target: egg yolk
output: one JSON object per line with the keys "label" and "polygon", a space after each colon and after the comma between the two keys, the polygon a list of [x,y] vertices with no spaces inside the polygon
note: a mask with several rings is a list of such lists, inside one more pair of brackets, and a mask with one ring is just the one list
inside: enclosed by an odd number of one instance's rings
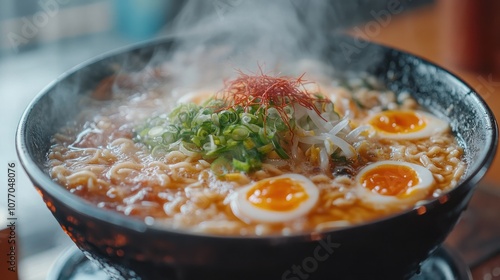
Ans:
{"label": "egg yolk", "polygon": [[362,186],[382,195],[397,196],[407,191],[406,190],[418,184],[420,180],[416,172],[411,168],[407,166],[397,165],[382,165],[366,172],[361,178],[361,182]]}
{"label": "egg yolk", "polygon": [[279,178],[277,179],[267,180],[259,182],[247,192],[247,198],[250,203],[257,207],[268,210],[277,211],[289,211],[295,209],[304,201],[308,199],[308,195],[304,188],[300,183],[289,178]]}
{"label": "egg yolk", "polygon": [[373,126],[378,130],[390,133],[407,133],[414,132],[418,131],[422,129],[426,126],[426,122],[419,115],[414,112],[408,111],[385,111],[380,114],[372,119],[369,123]]}

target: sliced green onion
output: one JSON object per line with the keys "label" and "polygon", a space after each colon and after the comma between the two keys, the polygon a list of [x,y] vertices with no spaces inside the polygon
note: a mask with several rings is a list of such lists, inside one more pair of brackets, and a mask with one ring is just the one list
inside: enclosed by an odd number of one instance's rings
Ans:
{"label": "sliced green onion", "polygon": [[199,115],[198,115],[193,119],[193,123],[196,124],[202,124],[208,122],[206,123],[210,123],[212,119],[211,116],[212,115],[201,114]]}
{"label": "sliced green onion", "polygon": [[164,128],[160,126],[155,126],[157,127],[153,127],[149,130],[148,135],[152,137],[160,136],[163,133],[164,129]]}
{"label": "sliced green onion", "polygon": [[213,150],[211,150],[205,153],[204,158],[207,159],[213,159],[218,157],[231,150],[226,146],[223,147],[220,147]]}
{"label": "sliced green onion", "polygon": [[189,121],[189,117],[188,113],[184,112],[180,112],[178,115],[178,118],[180,122],[181,123],[185,125]]}
{"label": "sliced green onion", "polygon": [[281,117],[277,109],[272,107],[268,109],[267,114],[267,119],[269,120],[273,120],[280,119]]}
{"label": "sliced green onion", "polygon": [[291,119],[294,113],[294,110],[292,106],[286,106],[284,109],[285,114]]}
{"label": "sliced green onion", "polygon": [[224,126],[226,125],[235,124],[238,120],[238,116],[234,111],[230,110],[225,110],[221,112],[218,115],[220,125]]}
{"label": "sliced green onion", "polygon": [[240,141],[239,141],[232,139],[228,139],[227,143],[226,141],[226,146],[229,147],[234,147],[238,145],[239,145]]}
{"label": "sliced green onion", "polygon": [[256,149],[260,152],[264,154],[266,154],[274,150],[274,146],[273,143],[269,143],[269,144],[262,146]]}
{"label": "sliced green onion", "polygon": [[269,143],[269,140],[273,138],[276,132],[276,129],[268,126],[264,128],[261,128],[258,135],[260,140],[264,143]]}
{"label": "sliced green onion", "polygon": [[206,128],[202,127],[200,127],[197,132],[196,135],[197,136],[201,138],[207,137],[210,133]]}
{"label": "sliced green onion", "polygon": [[232,163],[232,164],[236,170],[244,171],[245,172],[249,172],[251,169],[251,165],[247,162],[240,161],[236,159],[233,158]]}
{"label": "sliced green onion", "polygon": [[203,145],[202,141],[205,139],[202,137],[197,136],[193,136],[190,141],[198,147],[202,147]]}
{"label": "sliced green onion", "polygon": [[185,141],[181,142],[179,149],[179,151],[188,156],[196,156],[201,150],[197,146],[192,143],[184,142]]}
{"label": "sliced green onion", "polygon": [[211,114],[211,119],[214,125],[219,126],[220,126],[220,122],[219,119],[218,114],[214,113],[215,114]]}
{"label": "sliced green onion", "polygon": [[159,146],[161,145],[157,146],[156,146],[152,149],[151,154],[154,157],[159,157],[163,156],[169,152],[168,148],[164,146]]}
{"label": "sliced green onion", "polygon": [[250,138],[245,139],[243,142],[242,141],[244,147],[249,150],[250,149],[254,148],[255,146],[256,148],[256,143]]}
{"label": "sliced green onion", "polygon": [[250,124],[245,124],[245,128],[246,126],[250,131],[254,133],[258,133],[260,131],[261,127],[255,124],[249,123]]}
{"label": "sliced green onion", "polygon": [[241,126],[234,128],[231,134],[232,139],[239,141],[245,140],[245,139],[249,137],[250,133],[250,131],[246,128],[244,126]]}
{"label": "sliced green onion", "polygon": [[289,157],[288,155],[281,146],[279,142],[275,139],[272,139],[272,143],[274,147],[277,154],[283,159],[289,159]]}
{"label": "sliced green onion", "polygon": [[208,142],[210,146],[209,150],[212,151],[216,149],[217,148],[217,144],[215,142],[213,135],[209,135],[209,142]]}
{"label": "sliced green onion", "polygon": [[173,132],[167,131],[162,134],[162,137],[163,143],[168,144],[175,142],[177,139],[178,132]]}
{"label": "sliced green onion", "polygon": [[241,122],[244,124],[252,124],[256,123],[258,119],[257,116],[247,113],[241,113],[240,116]]}
{"label": "sliced green onion", "polygon": [[212,162],[211,167],[212,172],[217,176],[222,176],[228,173],[232,173],[233,167],[231,161],[229,160],[225,157],[219,157]]}

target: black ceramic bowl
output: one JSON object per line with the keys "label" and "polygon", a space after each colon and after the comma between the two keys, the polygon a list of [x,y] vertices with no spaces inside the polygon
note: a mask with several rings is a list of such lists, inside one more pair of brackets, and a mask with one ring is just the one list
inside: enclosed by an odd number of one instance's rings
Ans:
{"label": "black ceramic bowl", "polygon": [[453,130],[461,140],[468,167],[459,185],[450,192],[415,209],[378,221],[338,230],[290,236],[252,237],[233,237],[202,235],[150,226],[117,213],[100,209],[72,194],[51,180],[44,169],[51,136],[81,110],[78,101],[93,90],[101,81],[118,71],[120,65],[140,69],[158,51],[169,52],[171,41],[155,41],[99,57],[70,71],[44,89],[28,107],[21,120],[17,136],[17,149],[22,164],[50,210],[66,232],[88,257],[95,260],[117,279],[290,279],[404,279],[414,274],[423,260],[440,245],[452,229],[471,198],[475,185],[485,173],[496,151],[498,132],[493,115],[479,95],[465,83],[450,73],[418,57],[389,48],[348,38],[336,38],[330,49],[324,53],[326,60],[340,70],[365,71],[376,76],[395,92],[409,91],[417,101],[433,113],[450,121]]}

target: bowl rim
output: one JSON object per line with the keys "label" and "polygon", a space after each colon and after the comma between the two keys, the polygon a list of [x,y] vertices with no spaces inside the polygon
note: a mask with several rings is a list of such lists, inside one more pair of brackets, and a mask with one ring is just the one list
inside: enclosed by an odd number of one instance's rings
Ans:
{"label": "bowl rim", "polygon": [[483,152],[483,156],[479,165],[475,170],[470,170],[468,176],[452,189],[444,192],[441,196],[424,201],[413,207],[382,218],[345,227],[320,231],[301,232],[288,235],[273,234],[260,236],[256,235],[233,235],[211,234],[197,232],[187,229],[176,229],[156,224],[148,225],[139,219],[128,217],[118,212],[100,208],[82,198],[71,193],[51,179],[49,175],[40,168],[29,153],[27,147],[27,121],[31,113],[40,100],[62,81],[77,72],[103,60],[122,54],[140,50],[144,48],[154,48],[164,44],[173,42],[171,38],[160,38],[137,43],[112,50],[99,55],[80,63],[66,71],[42,89],[31,101],[23,113],[16,131],[16,150],[22,166],[35,187],[43,189],[49,196],[54,198],[73,211],[100,221],[140,233],[148,231],[158,234],[187,235],[194,237],[213,239],[222,239],[230,241],[241,239],[268,242],[273,242],[286,240],[305,241],[316,240],[327,235],[344,232],[366,227],[376,226],[394,219],[417,213],[419,207],[434,208],[445,202],[441,198],[445,196],[455,196],[474,187],[484,175],[490,166],[496,153],[498,142],[498,126],[493,113],[480,94],[454,73],[422,57],[397,48],[374,42],[365,41],[370,45],[381,47],[386,51],[394,51],[401,54],[411,56],[443,72],[451,78],[466,87],[469,92],[488,116],[487,122],[491,125],[491,137],[487,139],[490,148]]}

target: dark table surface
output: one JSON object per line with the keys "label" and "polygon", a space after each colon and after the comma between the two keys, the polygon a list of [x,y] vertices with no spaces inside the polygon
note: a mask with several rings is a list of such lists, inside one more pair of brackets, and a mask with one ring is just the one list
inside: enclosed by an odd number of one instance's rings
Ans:
{"label": "dark table surface", "polygon": [[456,251],[464,261],[470,267],[474,280],[483,280],[500,279],[500,192],[497,186],[480,185],[475,192],[467,210],[463,214],[461,219],[455,228],[447,239],[445,243]]}

